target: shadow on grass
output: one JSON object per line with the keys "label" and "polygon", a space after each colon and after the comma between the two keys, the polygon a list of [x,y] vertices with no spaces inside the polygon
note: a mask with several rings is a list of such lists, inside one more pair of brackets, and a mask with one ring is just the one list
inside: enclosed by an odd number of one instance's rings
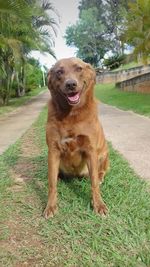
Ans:
{"label": "shadow on grass", "polygon": [[90,193],[90,179],[85,177],[74,177],[66,176],[63,174],[60,178],[61,183],[65,184],[64,185],[63,187],[66,186],[69,190],[71,195],[74,195],[78,200],[82,202],[83,206],[87,207],[88,202],[89,204],[91,194]]}
{"label": "shadow on grass", "polygon": [[[57,188],[60,201],[72,202],[73,200],[80,202],[84,208],[87,207],[90,201],[91,194],[90,185],[90,180],[87,176],[87,178],[83,177],[71,177],[67,175],[60,173],[59,176]],[[34,163],[36,167],[35,170],[32,175],[32,179],[29,181],[30,185],[35,192],[38,196],[40,200],[43,210],[45,207],[47,202],[48,194],[48,170],[47,159],[47,155],[41,155],[37,157],[36,156],[33,160],[33,165]]]}

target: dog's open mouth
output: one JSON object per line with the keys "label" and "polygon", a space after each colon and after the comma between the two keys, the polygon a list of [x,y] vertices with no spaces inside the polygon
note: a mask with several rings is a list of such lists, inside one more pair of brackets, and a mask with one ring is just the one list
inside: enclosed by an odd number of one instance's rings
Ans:
{"label": "dog's open mouth", "polygon": [[80,99],[80,93],[78,92],[73,92],[75,93],[70,93],[66,95],[67,99],[69,103],[69,104],[74,105],[79,103]]}

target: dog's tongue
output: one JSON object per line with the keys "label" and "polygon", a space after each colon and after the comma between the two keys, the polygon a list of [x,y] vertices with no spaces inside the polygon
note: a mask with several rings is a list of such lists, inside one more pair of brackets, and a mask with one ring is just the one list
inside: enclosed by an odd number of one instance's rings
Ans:
{"label": "dog's tongue", "polygon": [[77,93],[73,95],[69,95],[67,96],[69,101],[72,103],[74,103],[78,102],[80,96],[79,93]]}

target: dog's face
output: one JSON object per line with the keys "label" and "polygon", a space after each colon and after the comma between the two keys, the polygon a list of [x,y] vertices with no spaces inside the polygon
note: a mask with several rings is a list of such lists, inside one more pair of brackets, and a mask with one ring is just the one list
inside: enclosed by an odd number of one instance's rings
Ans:
{"label": "dog's face", "polygon": [[86,92],[91,88],[90,84],[93,86],[95,83],[95,72],[91,65],[86,63],[81,60],[77,58],[68,58],[60,60],[52,67],[48,74],[48,86],[51,92],[52,96],[53,97],[58,96],[58,95],[62,97],[62,100],[66,101],[68,105],[74,106],[79,104],[85,96]]}

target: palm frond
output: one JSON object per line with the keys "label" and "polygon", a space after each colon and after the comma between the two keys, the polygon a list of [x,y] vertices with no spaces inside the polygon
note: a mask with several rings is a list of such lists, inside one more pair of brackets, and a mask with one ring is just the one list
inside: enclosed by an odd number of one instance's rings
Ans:
{"label": "palm frond", "polygon": [[14,15],[20,18],[21,18],[22,21],[26,21],[25,22],[30,24],[30,23],[32,16],[32,11],[29,4],[24,0],[14,0],[16,1],[8,0],[0,0],[0,13],[5,14]]}

